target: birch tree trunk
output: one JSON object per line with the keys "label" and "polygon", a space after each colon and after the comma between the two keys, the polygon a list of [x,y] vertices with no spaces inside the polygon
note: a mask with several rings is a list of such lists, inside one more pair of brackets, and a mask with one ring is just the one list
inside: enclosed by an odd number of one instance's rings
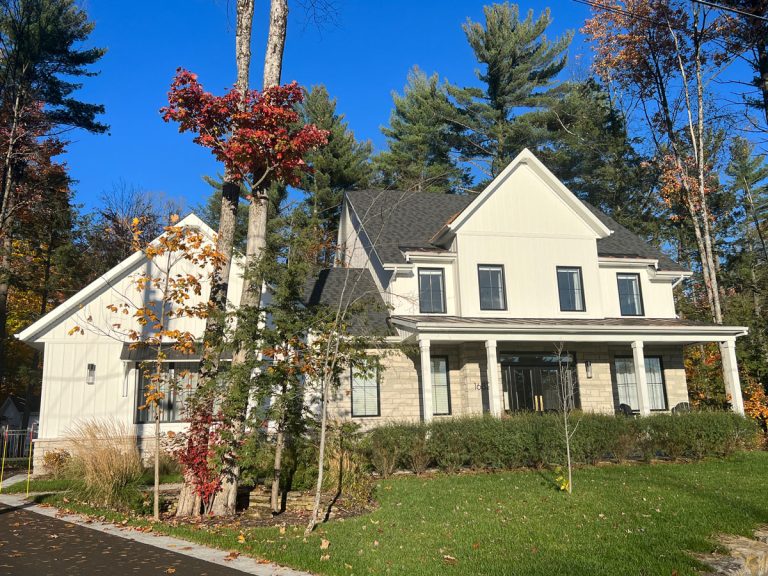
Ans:
{"label": "birch tree trunk", "polygon": [[[237,0],[236,33],[236,45],[237,87],[244,99],[249,87],[252,26],[255,0]],[[224,455],[220,491],[213,496],[213,500],[210,505],[210,512],[214,515],[233,515],[236,510],[236,505],[239,470],[234,456],[234,445]],[[225,172],[222,190],[222,215],[224,211],[224,196],[228,188],[233,189],[232,196],[235,200],[232,210],[232,233],[230,241],[230,255],[234,232],[239,199],[240,183],[233,181],[231,174]],[[240,435],[241,422],[233,422],[236,435]]]}
{"label": "birch tree trunk", "polygon": [[[249,205],[245,268],[247,272],[244,279],[240,301],[240,309],[256,309],[260,305],[262,289],[262,281],[253,274],[266,246],[266,235],[268,220],[268,187],[251,191],[251,200]],[[264,65],[263,89],[279,85],[281,76],[282,62],[286,36],[288,11],[287,0],[271,0],[270,21]],[[234,512],[239,473],[233,454],[222,477],[222,490],[216,497],[212,510],[214,514],[230,514]],[[232,421],[233,444],[237,444],[243,432],[247,409],[247,404],[238,408],[240,412]],[[245,363],[248,353],[247,346],[253,346],[254,342],[243,339],[233,356],[232,369]],[[276,469],[280,466],[285,442],[284,433],[278,432],[276,445],[275,464]],[[238,5],[238,13],[241,4],[250,2],[251,22],[253,11],[253,0],[239,0]],[[279,499],[279,474],[275,474],[272,491],[278,490]],[[273,511],[278,510],[278,506],[273,495],[272,502]],[[238,49],[238,58],[245,57],[245,53]]]}
{"label": "birch tree trunk", "polygon": [[[219,344],[223,336],[224,326],[222,320],[226,307],[238,205],[240,196],[240,183],[233,178],[231,172],[226,170],[223,178],[221,208],[216,246],[216,250],[224,257],[224,264],[213,273],[210,301],[215,313],[207,318],[201,360],[199,387],[209,387],[218,373],[220,349]],[[237,86],[243,97],[248,89],[251,51],[250,46],[254,6],[254,0],[237,0],[236,48]],[[211,513],[234,513],[237,487],[226,479],[222,486],[222,493],[214,497],[214,501],[211,505]],[[177,516],[186,516],[199,513],[200,498],[191,496],[195,493],[194,486],[190,484],[190,478],[185,478],[185,484],[177,511]]]}

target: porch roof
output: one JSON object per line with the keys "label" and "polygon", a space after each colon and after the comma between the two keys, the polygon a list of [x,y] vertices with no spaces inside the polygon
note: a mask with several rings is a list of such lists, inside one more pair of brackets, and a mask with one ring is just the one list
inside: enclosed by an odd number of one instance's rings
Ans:
{"label": "porch roof", "polygon": [[574,342],[630,342],[636,340],[662,342],[688,343],[732,340],[748,333],[748,328],[739,326],[724,326],[674,318],[531,318],[468,317],[426,315],[412,316],[392,316],[392,322],[407,339],[421,337],[436,341],[485,340],[489,339],[522,341],[529,340],[552,341],[566,340]]}

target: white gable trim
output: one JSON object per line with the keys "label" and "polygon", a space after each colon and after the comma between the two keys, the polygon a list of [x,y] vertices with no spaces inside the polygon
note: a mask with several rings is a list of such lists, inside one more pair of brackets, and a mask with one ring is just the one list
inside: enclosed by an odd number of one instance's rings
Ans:
{"label": "white gable trim", "polygon": [[434,237],[433,241],[437,241],[450,232],[454,235],[476,212],[485,202],[519,166],[525,165],[531,168],[557,195],[564,203],[580,217],[594,231],[598,238],[608,237],[612,232],[527,148],[517,155],[504,170],[450,223],[449,223]]}
{"label": "white gable trim", "polygon": [[[114,282],[127,273],[145,262],[146,258],[142,251],[137,251],[74,295],[19,333],[15,335],[17,339],[29,343],[35,342],[39,336],[54,324],[78,310],[86,303],[106,287],[112,286]],[[196,228],[201,231],[208,240],[213,241],[215,237],[214,231],[198,217],[194,214],[190,214],[175,225],[175,226]],[[162,235],[151,242],[156,243]]]}

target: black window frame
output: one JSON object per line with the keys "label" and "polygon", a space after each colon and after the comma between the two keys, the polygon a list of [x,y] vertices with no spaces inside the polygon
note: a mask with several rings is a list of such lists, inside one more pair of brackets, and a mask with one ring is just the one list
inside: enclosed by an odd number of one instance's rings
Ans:
{"label": "black window frame", "polygon": [[[617,272],[616,276],[617,278],[617,289],[619,301],[620,315],[630,317],[641,317],[645,316],[643,295],[640,277],[640,273],[633,273]],[[637,295],[639,298],[639,312],[635,313],[625,313],[622,307],[622,300],[621,281],[622,277],[634,277],[637,283]]]}
{"label": "black window frame", "polygon": [[439,413],[435,411],[434,398],[434,390],[435,386],[434,377],[434,365],[430,371],[432,376],[431,388],[433,396],[433,404],[432,408],[433,412],[433,416],[448,416],[452,415],[451,388],[449,358],[447,355],[430,355],[430,362],[436,359],[444,359],[445,361],[446,373],[445,371],[446,379],[446,387],[448,411]]}
{"label": "black window frame", "polygon": [[[586,312],[585,293],[585,285],[584,287],[582,268],[579,266],[556,266],[556,278],[558,289],[558,300],[561,313],[562,312]],[[571,309],[567,308],[563,308],[563,304],[561,296],[560,273],[562,271],[564,272],[569,271],[573,271],[577,272],[580,286],[580,308],[575,308]]]}
{"label": "black window frame", "polygon": [[[477,264],[478,284],[478,290],[480,306],[480,310],[497,311],[506,311],[507,309],[505,270],[504,265],[500,264]],[[481,281],[481,268],[492,269],[496,269],[500,271],[501,291],[501,307],[484,307],[482,295],[483,287]]]}
{"label": "black window frame", "polygon": [[375,375],[376,387],[376,414],[362,414],[364,415],[355,414],[354,392],[355,372],[355,368],[350,366],[350,412],[352,418],[373,418],[381,416],[381,392],[380,388],[381,384],[381,373],[378,366],[374,368],[376,373]]}
{"label": "black window frame", "polygon": [[[159,401],[161,408],[161,424],[172,424],[188,422],[185,412],[187,402],[199,384],[198,380],[194,388],[181,388],[177,386],[164,392],[165,396]],[[145,380],[146,373],[154,371],[155,367],[148,366],[137,363],[133,369],[137,370],[134,403],[134,425],[154,424],[154,415],[149,408],[141,409],[140,406],[146,405],[145,389],[147,384]],[[199,378],[200,366],[200,360],[192,359],[179,361],[163,362],[162,371],[177,370],[179,365],[186,366],[194,366],[194,370],[190,367],[182,367],[180,372],[187,371],[194,374]],[[173,406],[177,403],[181,405],[177,411]],[[175,413],[178,418],[170,418]]]}
{"label": "black window frame", "polygon": [[[417,271],[418,282],[419,310],[420,314],[447,314],[446,292],[445,273],[444,268],[425,268],[419,267]],[[441,299],[442,311],[437,311],[431,310],[429,311],[424,309],[422,298],[421,282],[422,276],[422,272],[429,273],[439,272],[441,281]]]}
{"label": "black window frame", "polygon": [[[658,359],[661,377],[661,381],[664,399],[664,408],[648,408],[652,412],[667,412],[670,410],[665,370],[664,367],[663,356],[659,354],[651,354],[649,355],[644,355],[644,361],[650,359]],[[616,360],[631,360],[634,364],[634,357],[629,355],[614,355],[611,365],[612,376],[614,380],[614,385],[616,388],[616,400],[620,402],[618,391],[618,372],[616,366]],[[635,372],[635,386],[637,386],[637,376]],[[647,371],[646,373],[646,385],[647,383]],[[638,411],[633,408],[633,412]]]}

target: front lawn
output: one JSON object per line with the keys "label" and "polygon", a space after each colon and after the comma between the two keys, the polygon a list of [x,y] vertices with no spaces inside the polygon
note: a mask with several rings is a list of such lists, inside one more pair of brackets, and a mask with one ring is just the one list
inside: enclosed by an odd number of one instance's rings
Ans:
{"label": "front lawn", "polygon": [[[35,478],[30,480],[29,489],[30,493],[60,492],[69,490],[76,488],[76,484],[73,480],[62,478]],[[2,489],[2,493],[9,494],[21,494],[26,493],[27,487],[26,479],[8,486],[3,485]],[[177,473],[160,474],[160,484],[172,484],[184,482],[181,474]],[[141,488],[149,490],[153,489],[153,476],[151,471],[146,471],[142,476],[140,483]]]}
{"label": "front lawn", "polygon": [[253,555],[320,574],[404,574],[415,575],[452,574],[504,575],[515,574],[538,575],[695,574],[700,567],[686,551],[705,552],[714,549],[713,536],[718,533],[750,534],[757,525],[768,522],[768,501],[765,497],[765,480],[768,469],[768,452],[753,452],[691,464],[612,465],[576,470],[573,496],[557,491],[550,472],[522,471],[488,474],[442,475],[430,478],[404,477],[382,481],[376,493],[380,507],[371,514],[326,524],[307,540],[303,536],[303,527],[246,529],[243,543],[238,542],[239,528],[155,525],[154,530]]}

